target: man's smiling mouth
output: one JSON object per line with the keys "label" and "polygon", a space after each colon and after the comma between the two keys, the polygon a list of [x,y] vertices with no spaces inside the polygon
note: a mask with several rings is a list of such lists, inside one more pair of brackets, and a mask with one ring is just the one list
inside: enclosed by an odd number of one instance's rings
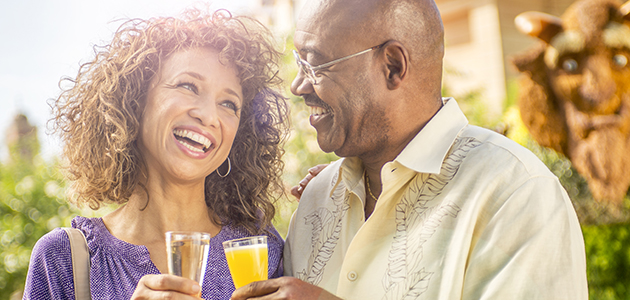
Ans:
{"label": "man's smiling mouth", "polygon": [[329,110],[321,107],[315,106],[311,106],[310,109],[310,114],[313,116],[321,116],[327,114],[331,113],[330,112]]}

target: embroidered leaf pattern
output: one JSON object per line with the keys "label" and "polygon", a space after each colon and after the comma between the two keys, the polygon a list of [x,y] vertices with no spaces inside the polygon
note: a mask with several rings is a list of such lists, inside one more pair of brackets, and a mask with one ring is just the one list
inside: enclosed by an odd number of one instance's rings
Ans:
{"label": "embroidered leaf pattern", "polygon": [[455,203],[436,203],[435,199],[456,174],[461,164],[470,150],[481,143],[472,138],[459,138],[455,142],[441,167],[440,174],[420,174],[413,179],[397,206],[395,214],[396,228],[391,249],[388,257],[389,263],[382,282],[385,292],[383,299],[416,299],[428,289],[433,272],[427,271],[421,265],[423,257],[423,244],[432,237],[445,217],[456,218],[460,209]]}
{"label": "embroidered leaf pattern", "polygon": [[307,266],[310,266],[308,270],[304,269],[296,274],[296,277],[306,282],[316,285],[321,281],[325,267],[332,255],[340,237],[342,221],[345,214],[349,207],[348,200],[349,196],[344,185],[337,181],[339,176],[335,176],[332,181],[333,191],[329,201],[334,204],[335,208],[332,212],[326,208],[320,208],[305,217],[305,223],[312,225],[312,251]]}

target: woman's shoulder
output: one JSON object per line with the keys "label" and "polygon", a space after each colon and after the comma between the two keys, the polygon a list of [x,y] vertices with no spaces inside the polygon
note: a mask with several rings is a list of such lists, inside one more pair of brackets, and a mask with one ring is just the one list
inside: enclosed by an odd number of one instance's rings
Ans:
{"label": "woman's shoulder", "polygon": [[264,232],[267,237],[267,240],[269,245],[276,245],[282,249],[282,247],[284,244],[284,240],[276,229],[273,225],[270,225]]}
{"label": "woman's shoulder", "polygon": [[265,231],[265,235],[267,236],[269,267],[269,277],[274,278],[279,277],[283,275],[283,264],[282,262],[284,246],[284,240],[275,228],[271,224]]}
{"label": "woman's shoulder", "polygon": [[49,232],[44,235],[38,240],[33,248],[32,255],[33,258],[38,258],[61,259],[65,256],[58,254],[63,253],[69,253],[70,249],[70,245],[68,237],[65,231],[61,228],[55,228]]}
{"label": "woman's shoulder", "polygon": [[72,293],[71,289],[72,273],[72,258],[70,252],[70,242],[64,230],[60,228],[55,228],[41,237],[34,246],[31,255],[24,293],[25,299],[39,299],[50,298],[52,294],[58,295],[58,299],[68,299]]}
{"label": "woman's shoulder", "polygon": [[[55,228],[42,236],[35,244],[32,251],[32,260],[47,264],[51,262],[63,265],[65,261],[71,262],[71,248],[69,238],[64,228]],[[72,221],[72,227],[81,231],[88,241],[88,244],[94,240],[94,223],[98,221],[97,219],[92,219],[77,216]]]}
{"label": "woman's shoulder", "polygon": [[81,231],[85,237],[89,248],[92,253],[98,252],[97,248],[106,246],[113,243],[112,239],[116,239],[110,234],[103,221],[102,218],[89,218],[80,216],[76,216],[72,221],[72,227]]}

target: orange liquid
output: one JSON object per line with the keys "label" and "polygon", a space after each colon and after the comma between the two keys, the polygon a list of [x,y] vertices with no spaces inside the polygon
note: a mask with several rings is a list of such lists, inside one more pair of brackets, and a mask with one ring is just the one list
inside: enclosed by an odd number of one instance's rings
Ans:
{"label": "orange liquid", "polygon": [[268,250],[266,244],[258,245],[251,245],[227,249],[225,251],[228,265],[236,288],[239,288],[252,282],[268,279]]}

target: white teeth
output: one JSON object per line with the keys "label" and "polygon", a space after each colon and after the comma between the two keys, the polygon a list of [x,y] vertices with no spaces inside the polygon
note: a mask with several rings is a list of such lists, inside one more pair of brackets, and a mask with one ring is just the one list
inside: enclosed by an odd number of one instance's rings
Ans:
{"label": "white teeth", "polygon": [[316,116],[325,114],[329,113],[329,111],[321,107],[313,106],[310,107],[311,114]]}
{"label": "white teeth", "polygon": [[182,145],[194,152],[200,153],[204,153],[204,150],[196,148],[186,143],[179,143]]}
{"label": "white teeth", "polygon": [[186,143],[181,143],[185,146],[190,149],[194,151],[203,153],[204,151],[208,149],[212,146],[212,142],[209,139],[204,136],[192,131],[180,129],[176,129],[172,132],[177,136],[187,138],[202,145],[203,145],[203,149],[199,149],[192,146]]}

